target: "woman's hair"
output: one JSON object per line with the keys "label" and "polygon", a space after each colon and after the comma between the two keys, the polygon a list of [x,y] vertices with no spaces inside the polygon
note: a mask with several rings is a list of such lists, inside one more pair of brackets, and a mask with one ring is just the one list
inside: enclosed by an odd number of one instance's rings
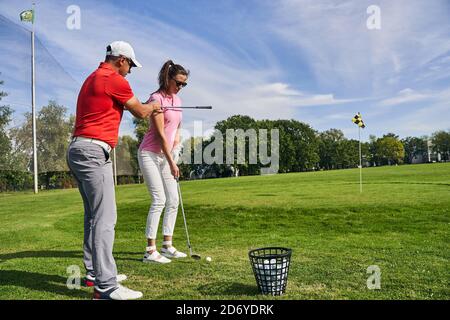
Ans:
{"label": "woman's hair", "polygon": [[166,91],[169,87],[169,81],[179,74],[186,75],[184,76],[189,76],[189,70],[187,70],[182,66],[178,64],[176,64],[171,60],[169,60],[164,63],[158,75],[159,87],[158,91]]}

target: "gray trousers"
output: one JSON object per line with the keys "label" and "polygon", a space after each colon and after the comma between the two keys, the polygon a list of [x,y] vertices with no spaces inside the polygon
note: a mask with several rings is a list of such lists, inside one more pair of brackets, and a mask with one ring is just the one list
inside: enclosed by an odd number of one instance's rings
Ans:
{"label": "gray trousers", "polygon": [[95,285],[101,289],[117,286],[117,270],[115,261],[112,254],[115,234],[115,226],[117,219],[117,215],[115,197],[115,191],[113,177],[112,164],[108,152],[98,145],[87,141],[74,141],[69,146],[67,154],[67,162],[78,183],[80,193],[84,203],[84,263],[86,270],[89,275],[96,276]]}

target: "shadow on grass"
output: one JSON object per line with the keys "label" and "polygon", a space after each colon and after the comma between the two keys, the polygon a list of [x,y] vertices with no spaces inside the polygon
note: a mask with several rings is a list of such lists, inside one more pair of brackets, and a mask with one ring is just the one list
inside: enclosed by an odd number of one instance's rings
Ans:
{"label": "shadow on grass", "polygon": [[[50,275],[31,272],[12,270],[0,270],[0,286],[13,286],[20,287],[41,292],[47,292],[53,294],[64,295],[73,298],[86,299],[91,297],[91,293],[78,290],[71,290],[67,288],[66,283],[67,279],[61,276],[55,275]],[[14,298],[20,298],[19,296]]]}
{"label": "shadow on grass", "polygon": [[[26,251],[16,252],[4,254],[0,254],[0,263],[4,262],[7,260],[15,259],[32,258],[76,258],[83,259],[83,254],[82,250],[76,251],[67,251],[47,250],[42,251]],[[115,252],[113,253],[115,260],[142,260],[140,259],[137,258],[144,254],[141,252]],[[123,258],[118,255],[132,255],[137,257],[135,258]]]}
{"label": "shadow on grass", "polygon": [[198,287],[199,292],[204,295],[213,296],[229,296],[250,295],[259,295],[260,293],[257,287],[255,282],[255,286],[235,282],[231,282],[233,283],[222,281],[218,281],[220,282],[208,283],[207,285],[203,285]]}
{"label": "shadow on grass", "polygon": [[[66,287],[67,277],[25,271],[13,270],[0,270],[0,287],[5,286],[13,286],[20,287],[41,292],[46,292],[57,295],[63,295],[70,298],[81,299],[91,298],[91,293],[78,290],[71,290]],[[0,254],[0,263],[14,259],[37,258],[77,258],[81,261],[83,257],[82,251],[68,251],[45,250],[41,251],[23,251],[4,254]],[[115,260],[139,260],[135,259],[121,257],[117,255],[131,255],[135,256],[143,254],[141,252],[114,252]]]}

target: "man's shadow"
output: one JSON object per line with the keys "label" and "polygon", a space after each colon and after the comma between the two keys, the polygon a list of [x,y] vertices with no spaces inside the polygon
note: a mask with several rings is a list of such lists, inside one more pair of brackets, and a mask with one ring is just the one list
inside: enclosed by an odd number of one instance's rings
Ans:
{"label": "man's shadow", "polygon": [[43,251],[24,251],[8,253],[4,254],[0,254],[0,263],[4,262],[4,261],[13,259],[34,258],[82,258],[82,250],[76,251],[59,251],[45,250]]}
{"label": "man's shadow", "polygon": [[[49,275],[25,271],[9,270],[0,270],[0,286],[13,286],[20,287],[41,292],[47,292],[53,294],[63,295],[72,298],[86,299],[91,297],[92,294],[81,290],[70,290],[66,285],[67,279],[61,276],[55,275]],[[20,297],[15,297],[16,299],[20,299]]]}
{"label": "man's shadow", "polygon": [[[91,293],[81,290],[74,289],[70,290],[67,286],[67,277],[56,275],[43,274],[34,272],[15,270],[0,270],[0,286],[13,286],[26,288],[32,290],[66,296],[70,298],[86,299],[91,297]],[[83,254],[82,250],[74,251],[43,250],[41,251],[24,251],[0,254],[0,264],[8,260],[30,258],[77,258],[81,260],[83,258]],[[130,258],[117,257],[116,255],[132,255],[134,256],[142,253],[126,252],[114,252],[115,260],[130,260]]]}
{"label": "man's shadow", "polygon": [[[76,258],[83,259],[83,254],[82,249],[75,251],[62,251],[54,250],[32,251],[25,251],[8,253],[4,254],[0,254],[0,263],[4,262],[4,261],[12,259],[33,258]],[[137,256],[135,259],[121,256],[126,255],[138,256],[142,255],[142,252],[118,252],[114,251],[113,253],[115,260],[137,260]]]}

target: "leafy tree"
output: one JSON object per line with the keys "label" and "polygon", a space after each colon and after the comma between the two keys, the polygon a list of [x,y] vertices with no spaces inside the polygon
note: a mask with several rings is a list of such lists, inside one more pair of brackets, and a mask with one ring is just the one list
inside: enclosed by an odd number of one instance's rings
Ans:
{"label": "leafy tree", "polygon": [[388,137],[394,138],[395,139],[399,139],[399,136],[393,133],[386,133],[388,134],[384,134],[383,137],[383,138]]}
{"label": "leafy tree", "polygon": [[368,161],[370,163],[371,156],[370,149],[370,142],[362,142],[361,145],[362,163],[363,167]]}
{"label": "leafy tree", "polygon": [[[350,140],[346,139],[342,131],[337,129],[330,129],[319,134],[319,144],[320,166],[327,169],[351,168],[359,166],[359,140]],[[360,148],[364,165],[364,160],[370,161],[370,143],[362,143]]]}
{"label": "leafy tree", "polygon": [[415,137],[407,137],[402,140],[403,147],[404,145],[405,153],[404,162],[411,164],[414,158],[420,156],[427,154],[427,140],[423,138]]}
{"label": "leafy tree", "polygon": [[375,166],[379,164],[380,159],[378,158],[377,145],[377,138],[375,135],[371,135],[369,136],[368,151],[368,159],[367,159],[371,164]]}
{"label": "leafy tree", "polygon": [[337,168],[338,160],[338,148],[339,144],[345,139],[344,134],[341,130],[335,129],[329,129],[329,130],[322,132],[318,135],[319,143],[319,155],[320,159],[319,163],[321,168],[330,169]]}
{"label": "leafy tree", "polygon": [[[192,137],[187,139],[182,142],[182,150],[183,148],[181,163],[177,164],[180,170],[180,176],[183,178],[190,178],[191,171],[195,173],[193,174],[199,175],[206,169],[205,164],[196,164],[194,161],[194,151],[198,148],[202,148],[202,137]],[[190,154],[189,154],[187,150],[190,150]]]}
{"label": "leafy tree", "polygon": [[226,129],[241,129],[246,130],[251,128],[255,128],[256,121],[250,117],[249,116],[241,115],[233,115],[225,120],[217,122],[214,128],[220,131],[225,133]]}
{"label": "leafy tree", "polygon": [[[234,158],[233,163],[226,163],[226,150],[227,138],[226,131],[229,129],[237,130],[240,129],[244,131],[244,133],[251,129],[257,130],[258,126],[257,122],[249,116],[235,115],[230,117],[225,120],[217,122],[214,129],[221,131],[223,139],[224,161],[226,165],[221,167],[215,166],[216,173],[219,173],[224,170],[227,165],[232,165],[233,167],[238,169],[241,176],[242,175],[257,174],[259,169],[259,164],[250,164],[250,157],[248,152],[249,148],[249,138],[245,136],[245,159],[244,164],[238,163],[238,140],[239,139],[235,138],[234,143]],[[211,141],[205,141],[206,143],[204,146]]]}
{"label": "leafy tree", "polygon": [[319,162],[319,141],[317,137],[317,132],[314,130],[307,124],[294,120],[278,120],[273,122],[273,127],[279,129],[280,133],[280,172],[303,171],[313,170]]}
{"label": "leafy tree", "polygon": [[[74,116],[67,116],[67,108],[58,104],[54,101],[49,101],[48,105],[41,108],[37,115],[36,120],[38,163],[38,171],[43,172],[68,171],[66,160],[66,153],[72,132],[75,118]],[[25,113],[26,122],[20,127],[12,130],[12,135],[15,142],[15,156],[22,164],[32,170],[32,154],[33,150],[32,143],[32,113]]]}
{"label": "leafy tree", "polygon": [[443,160],[450,160],[449,155],[450,157],[450,129],[449,131],[445,131],[441,130],[436,132],[432,134],[432,137],[433,151],[441,153],[442,159]]}
{"label": "leafy tree", "polygon": [[359,164],[359,140],[353,140],[342,139],[337,146],[336,158],[337,156],[336,162],[339,168],[348,168],[357,167]]}
{"label": "leafy tree", "polygon": [[26,119],[22,126],[14,128],[10,130],[10,134],[13,144],[12,153],[14,160],[14,170],[21,171],[33,171],[33,165],[32,161],[33,159],[32,134],[32,130],[31,113],[24,113],[25,119]]}
{"label": "leafy tree", "polygon": [[405,154],[404,148],[402,143],[398,139],[391,136],[385,136],[382,138],[377,140],[377,156],[381,159],[386,163],[390,165],[393,164],[399,164],[403,163],[403,161]]}
{"label": "leafy tree", "polygon": [[43,107],[38,113],[37,118],[37,128],[38,154],[40,158],[39,162],[40,170],[44,172],[47,171],[67,171],[68,169],[66,162],[66,152],[72,133],[75,118],[72,116],[67,117],[67,108],[61,105],[59,105],[54,101],[49,101],[48,105]]}
{"label": "leafy tree", "polygon": [[[0,107],[0,169],[11,169],[11,165],[12,161],[11,156],[12,147],[11,140],[8,134],[8,126],[10,122],[13,111],[9,106],[4,105]],[[0,91],[0,101],[7,96],[7,92]],[[3,85],[4,81],[0,81],[0,85]]]}
{"label": "leafy tree", "polygon": [[150,127],[150,119],[143,119],[133,118],[133,123],[135,126],[135,132],[137,139],[137,145],[139,146],[143,140],[144,137]]}
{"label": "leafy tree", "polygon": [[[223,121],[218,122],[214,128],[222,132],[225,144],[226,140],[226,129],[241,129],[245,131],[253,128],[258,133],[258,129],[265,129],[270,133],[272,129],[279,129],[279,153],[280,155],[279,172],[286,172],[311,170],[315,168],[319,161],[319,156],[318,151],[319,146],[315,131],[307,124],[294,120],[263,120],[257,121],[247,116],[235,115]],[[239,171],[245,175],[250,174],[258,174],[261,167],[261,163],[255,164],[249,164],[249,155],[246,154],[245,164],[237,164],[237,158],[235,153],[235,162],[233,166],[238,168]],[[249,150],[249,139],[246,137],[246,150]],[[268,151],[268,155],[272,153],[269,142]],[[259,144],[259,133],[257,144]],[[236,147],[237,142],[235,142],[235,151]]]}
{"label": "leafy tree", "polygon": [[115,147],[116,151],[115,153],[117,158],[116,165],[117,163],[117,175],[137,175],[139,167],[137,157],[138,144],[137,140],[130,136],[126,135],[125,136],[119,137],[117,146]]}

